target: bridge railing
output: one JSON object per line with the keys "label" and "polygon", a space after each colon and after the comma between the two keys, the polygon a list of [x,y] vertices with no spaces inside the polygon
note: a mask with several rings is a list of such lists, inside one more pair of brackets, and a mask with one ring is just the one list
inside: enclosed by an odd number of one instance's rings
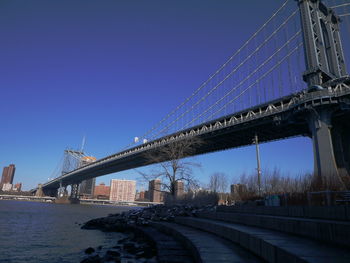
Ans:
{"label": "bridge railing", "polygon": [[308,201],[308,205],[325,205],[329,206],[339,204],[350,204],[350,191],[320,191],[316,192],[309,192],[307,195]]}

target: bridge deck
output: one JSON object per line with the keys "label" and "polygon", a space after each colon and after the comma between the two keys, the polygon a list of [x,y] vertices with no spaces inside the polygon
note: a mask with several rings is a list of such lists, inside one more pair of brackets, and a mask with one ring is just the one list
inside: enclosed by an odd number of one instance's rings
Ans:
{"label": "bridge deck", "polygon": [[[320,91],[310,93],[302,92],[295,94],[230,115],[172,134],[104,158],[68,173],[49,182],[43,185],[43,189],[57,189],[62,181],[63,186],[74,183],[78,183],[83,180],[108,174],[152,164],[146,155],[157,153],[162,147],[168,147],[179,141],[199,137],[204,143],[197,146],[195,151],[191,155],[196,155],[249,145],[252,144],[252,139],[257,132],[260,142],[265,142],[287,138],[295,136],[311,136],[307,122],[308,113],[312,108],[323,107],[331,107],[342,109],[333,111],[337,118],[348,118],[348,111],[343,111],[348,108],[350,103],[350,78],[346,77],[334,83]],[[165,158],[160,161],[168,160]]]}

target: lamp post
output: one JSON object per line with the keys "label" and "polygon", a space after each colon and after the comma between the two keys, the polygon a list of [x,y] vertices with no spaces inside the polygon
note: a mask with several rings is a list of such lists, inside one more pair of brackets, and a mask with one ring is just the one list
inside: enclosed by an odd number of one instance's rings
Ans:
{"label": "lamp post", "polygon": [[255,134],[254,140],[253,140],[256,146],[256,152],[257,164],[258,186],[258,193],[260,197],[261,195],[261,176],[260,159],[260,155],[259,151],[258,138],[257,134]]}

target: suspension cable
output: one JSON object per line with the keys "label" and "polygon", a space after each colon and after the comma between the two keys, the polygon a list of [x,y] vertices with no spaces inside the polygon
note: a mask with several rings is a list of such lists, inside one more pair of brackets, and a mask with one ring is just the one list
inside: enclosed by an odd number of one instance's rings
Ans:
{"label": "suspension cable", "polygon": [[231,94],[246,82],[246,80],[253,76],[254,74],[264,66],[277,54],[299,35],[300,35],[301,31],[300,29],[298,32],[297,32],[277,50],[268,58],[262,63],[252,72],[245,78],[236,86],[233,88],[224,96],[218,100],[212,105],[194,119],[193,119],[182,128],[184,128],[192,123],[209,111],[209,110],[215,106],[228,96]]}
{"label": "suspension cable", "polygon": [[211,119],[225,107],[232,103],[239,97],[242,95],[249,89],[259,82],[269,74],[280,65],[283,61],[287,59],[296,51],[302,46],[303,46],[303,43],[301,41],[297,46],[284,57],[276,64],[253,83],[245,89],[242,92],[232,99],[213,114],[208,117],[207,120]]}
{"label": "suspension cable", "polygon": [[298,10],[297,8],[292,14],[267,37],[254,51],[250,54],[237,66],[228,74],[216,85],[208,92],[203,96],[194,104],[165,127],[156,134],[155,137],[162,133],[168,129],[175,123],[180,119],[190,112],[216,90],[240,68],[260,50],[267,43],[271,40],[273,36],[279,32],[290,20],[292,18],[297,14]]}
{"label": "suspension cable", "polygon": [[272,15],[247,41],[220,67],[204,82],[201,84],[199,88],[198,88],[178,106],[173,110],[169,113],[161,120],[148,131],[143,135],[139,138],[144,138],[151,133],[156,129],[163,123],[172,116],[181,108],[187,103],[196,95],[217,75],[245,48],[250,42],[253,39],[275,18],[287,4],[290,0],[286,0]]}
{"label": "suspension cable", "polygon": [[336,8],[345,6],[349,6],[350,4],[350,3],[346,3],[338,5],[334,6],[329,7],[331,8]]}

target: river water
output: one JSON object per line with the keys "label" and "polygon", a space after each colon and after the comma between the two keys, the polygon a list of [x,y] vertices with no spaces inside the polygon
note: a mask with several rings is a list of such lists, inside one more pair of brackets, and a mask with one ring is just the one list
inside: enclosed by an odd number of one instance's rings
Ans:
{"label": "river water", "polygon": [[116,213],[131,209],[126,207],[87,205],[74,205],[32,202],[0,200],[0,262],[13,263],[24,263],[51,262],[49,263],[79,262],[85,257],[84,250],[88,247],[96,247],[100,246],[107,247],[117,243],[117,241],[124,236],[119,233],[106,233],[96,230],[81,230],[79,225],[91,219],[106,216],[111,213]]}

